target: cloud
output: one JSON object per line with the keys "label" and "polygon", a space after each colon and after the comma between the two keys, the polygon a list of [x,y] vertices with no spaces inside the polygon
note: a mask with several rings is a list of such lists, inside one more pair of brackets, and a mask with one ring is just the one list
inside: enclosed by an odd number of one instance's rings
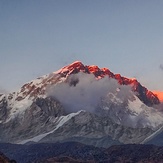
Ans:
{"label": "cloud", "polygon": [[108,92],[113,93],[117,92],[117,88],[120,88],[117,97],[120,98],[124,98],[130,94],[131,92],[131,87],[129,86],[123,86],[119,85],[115,79],[113,79],[106,77],[102,79],[98,80],[97,80],[93,74],[77,73],[79,74],[74,74],[70,75],[66,82],[51,86],[47,89],[47,94],[48,96],[52,96],[59,100],[67,110],[67,112],[76,112],[80,110],[86,110],[90,112],[94,112],[96,108],[101,101],[101,98],[107,96]]}
{"label": "cloud", "polygon": [[160,64],[159,68],[163,71],[163,64]]}
{"label": "cloud", "polygon": [[152,106],[156,109],[156,110],[162,112],[163,114],[163,102],[160,102],[160,104]]}

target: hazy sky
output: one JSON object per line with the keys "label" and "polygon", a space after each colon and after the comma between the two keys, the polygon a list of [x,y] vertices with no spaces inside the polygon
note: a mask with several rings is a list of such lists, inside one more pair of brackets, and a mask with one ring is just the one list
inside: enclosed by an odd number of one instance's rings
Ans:
{"label": "hazy sky", "polygon": [[0,0],[0,90],[14,90],[18,88],[23,84],[37,77],[57,70],[63,66],[77,60],[79,60],[88,65],[94,64],[100,67],[108,67],[113,73],[119,73],[124,76],[131,77],[135,77],[145,86],[152,90],[163,90],[163,0]]}

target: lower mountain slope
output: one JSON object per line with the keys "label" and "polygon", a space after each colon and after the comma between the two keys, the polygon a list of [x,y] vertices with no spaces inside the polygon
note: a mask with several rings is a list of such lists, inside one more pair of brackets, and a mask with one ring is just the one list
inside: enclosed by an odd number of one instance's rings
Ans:
{"label": "lower mountain slope", "polygon": [[[104,98],[101,102],[97,107],[94,112],[90,112],[85,110],[81,110],[73,113],[68,113],[61,103],[53,97],[38,98],[27,108],[23,114],[18,114],[14,118],[12,117],[7,121],[4,120],[4,123],[0,123],[0,142],[6,142],[19,143],[21,144],[29,142],[63,142],[71,140],[101,147],[108,147],[114,144],[129,143],[141,143],[145,139],[151,135],[161,125],[162,121],[158,121],[162,115],[153,110],[151,114],[150,108],[149,108],[141,103],[134,109],[133,101],[127,102],[121,102],[119,98],[115,97],[111,99],[110,95],[108,99]],[[157,119],[153,119],[152,116],[158,117]]]}

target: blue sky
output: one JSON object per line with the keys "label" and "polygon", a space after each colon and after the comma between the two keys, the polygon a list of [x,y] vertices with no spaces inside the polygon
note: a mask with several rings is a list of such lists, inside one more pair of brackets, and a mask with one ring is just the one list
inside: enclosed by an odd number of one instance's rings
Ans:
{"label": "blue sky", "polygon": [[79,60],[88,65],[94,64],[100,67],[106,67],[115,73],[119,73],[124,76],[129,77],[136,77],[143,85],[152,90],[163,90],[163,62],[163,0],[104,0],[13,0],[0,0],[0,85],[0,89],[15,90],[25,83],[40,76],[57,70],[63,66],[77,60]]}

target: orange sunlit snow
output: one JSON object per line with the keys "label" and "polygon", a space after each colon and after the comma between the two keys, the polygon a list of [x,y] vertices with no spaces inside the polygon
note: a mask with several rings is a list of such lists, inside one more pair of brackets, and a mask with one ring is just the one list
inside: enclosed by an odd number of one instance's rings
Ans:
{"label": "orange sunlit snow", "polygon": [[157,91],[153,91],[154,94],[156,94],[160,101],[163,102],[163,92]]}

